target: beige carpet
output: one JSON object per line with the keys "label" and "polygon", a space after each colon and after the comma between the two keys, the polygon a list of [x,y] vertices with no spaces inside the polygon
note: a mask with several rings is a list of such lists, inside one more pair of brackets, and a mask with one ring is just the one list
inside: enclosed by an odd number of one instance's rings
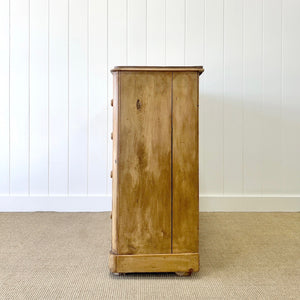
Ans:
{"label": "beige carpet", "polygon": [[107,265],[110,242],[110,224],[109,213],[0,213],[0,299],[300,299],[300,214],[294,213],[200,213],[200,272],[189,277],[178,277],[173,274],[133,274],[116,277],[110,274]]}

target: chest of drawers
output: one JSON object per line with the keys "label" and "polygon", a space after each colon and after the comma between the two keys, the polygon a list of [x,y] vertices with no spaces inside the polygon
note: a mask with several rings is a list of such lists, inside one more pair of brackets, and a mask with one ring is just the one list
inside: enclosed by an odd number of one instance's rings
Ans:
{"label": "chest of drawers", "polygon": [[111,176],[113,181],[112,228],[112,243],[109,264],[111,272],[116,273],[147,272],[175,272],[186,275],[199,270],[199,250],[198,225],[199,219],[198,150],[198,138],[199,76],[203,71],[203,67],[116,67],[112,70],[114,87],[114,93],[112,102],[113,110],[113,168]]}

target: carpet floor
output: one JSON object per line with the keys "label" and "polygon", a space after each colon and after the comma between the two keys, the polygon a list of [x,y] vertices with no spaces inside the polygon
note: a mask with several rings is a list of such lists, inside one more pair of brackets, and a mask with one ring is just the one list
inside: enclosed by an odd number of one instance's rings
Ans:
{"label": "carpet floor", "polygon": [[178,277],[172,273],[146,274],[133,274],[118,276],[110,275],[108,268],[108,255],[110,248],[110,213],[0,213],[0,299],[300,299],[300,213],[200,213],[200,272],[188,277]]}

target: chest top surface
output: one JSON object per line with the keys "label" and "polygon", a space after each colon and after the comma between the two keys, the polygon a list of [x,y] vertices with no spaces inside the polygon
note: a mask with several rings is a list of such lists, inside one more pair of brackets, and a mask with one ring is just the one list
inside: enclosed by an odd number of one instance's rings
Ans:
{"label": "chest top surface", "polygon": [[135,71],[133,72],[140,71],[146,72],[150,71],[155,72],[155,71],[164,72],[162,71],[171,72],[189,72],[194,71],[199,73],[199,76],[204,70],[202,66],[116,66],[111,70],[112,74],[113,72],[122,71]]}

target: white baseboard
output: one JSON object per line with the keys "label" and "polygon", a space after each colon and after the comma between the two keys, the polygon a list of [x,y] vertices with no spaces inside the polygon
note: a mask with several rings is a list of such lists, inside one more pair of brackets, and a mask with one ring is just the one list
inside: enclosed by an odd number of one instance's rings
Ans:
{"label": "white baseboard", "polygon": [[300,211],[300,195],[220,195],[200,195],[199,210],[203,212],[296,212]]}
{"label": "white baseboard", "polygon": [[[0,212],[18,212],[41,211],[76,212],[92,212],[111,211],[111,195],[30,195],[0,195]],[[281,212],[295,212],[300,211],[300,195],[220,195],[200,195],[199,207],[201,212],[270,212],[274,211]]]}
{"label": "white baseboard", "polygon": [[8,196],[0,195],[0,212],[18,212],[41,211],[73,212],[92,212],[111,211],[111,195],[42,195],[20,195]]}

